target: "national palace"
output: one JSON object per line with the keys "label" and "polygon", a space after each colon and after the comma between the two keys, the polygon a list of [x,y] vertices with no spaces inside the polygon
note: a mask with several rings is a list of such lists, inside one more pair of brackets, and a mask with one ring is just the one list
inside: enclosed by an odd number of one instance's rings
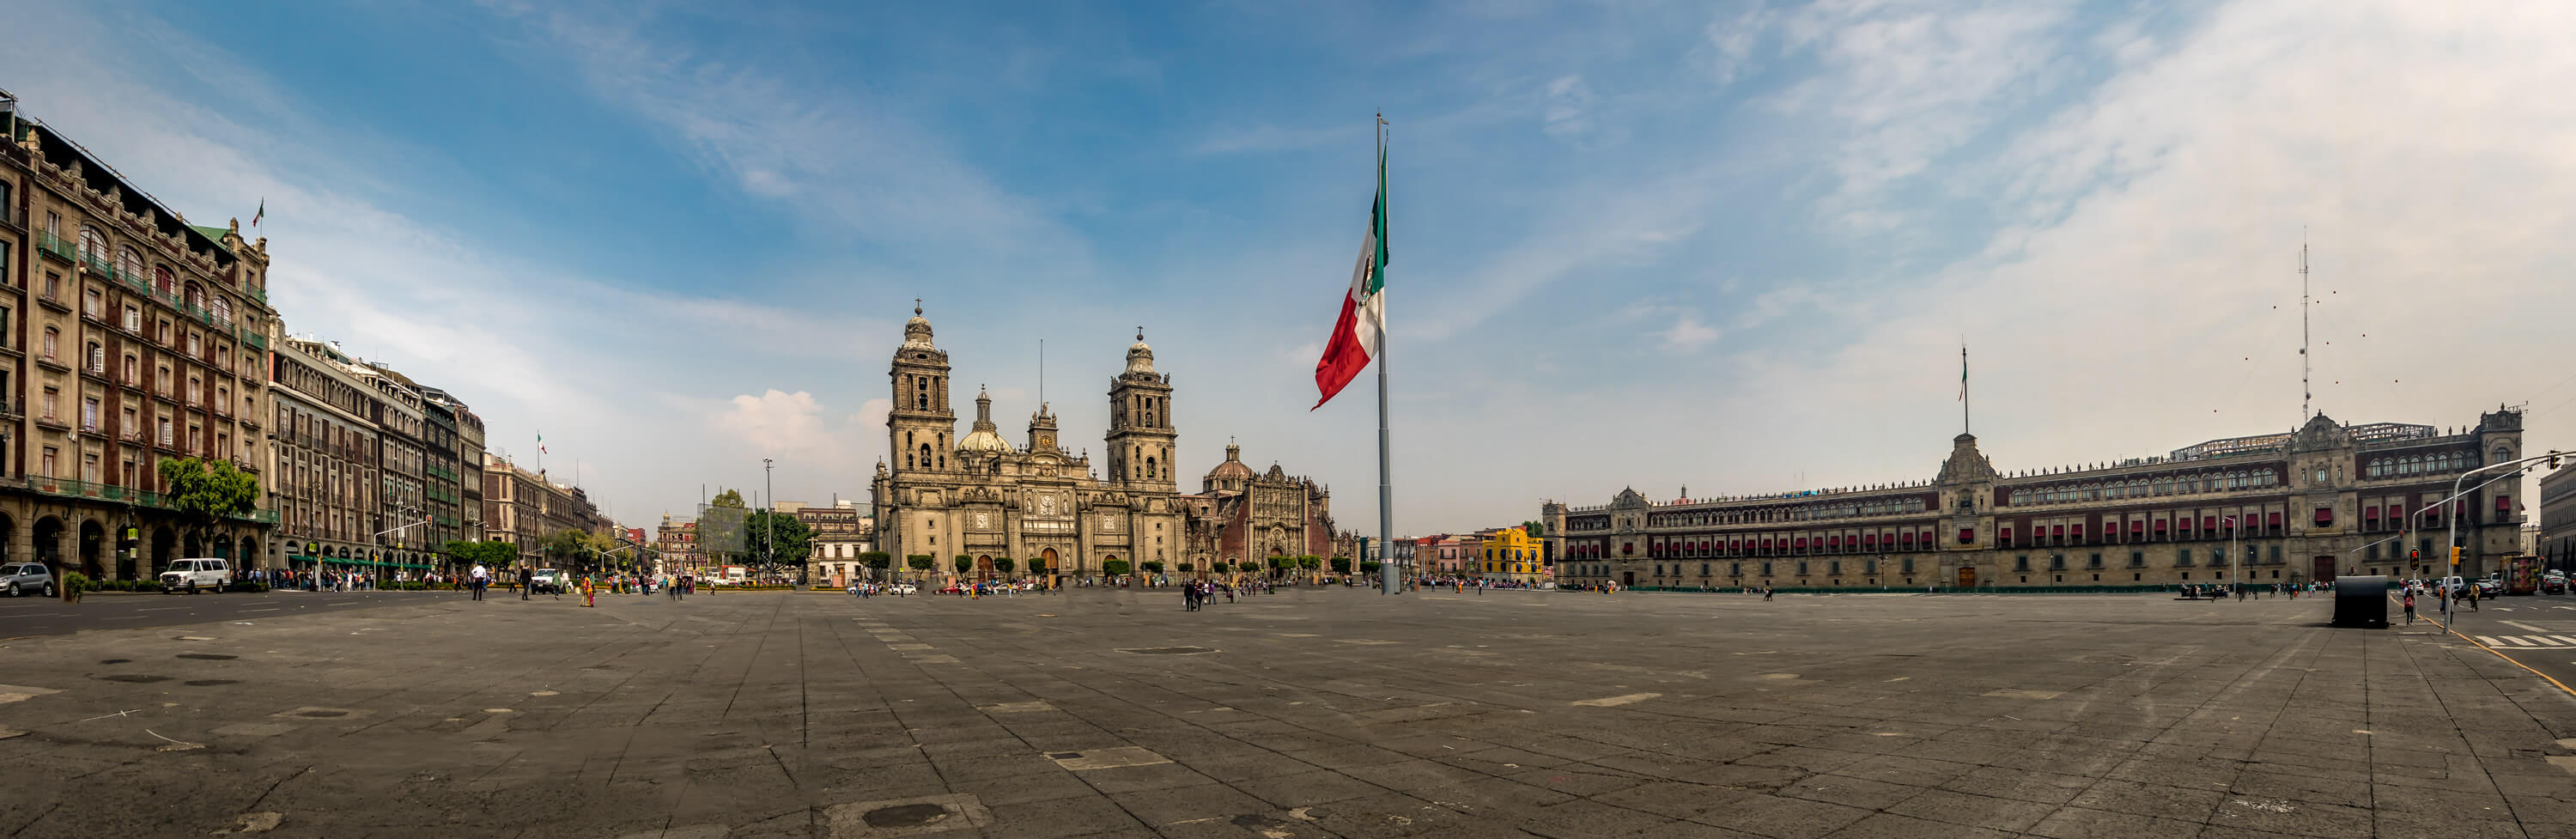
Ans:
{"label": "national palace", "polygon": [[2413,424],[2343,425],[2319,413],[2292,432],[2208,441],[2156,457],[2085,467],[1998,474],[1971,434],[1960,434],[1934,479],[1875,488],[1802,491],[1760,496],[1656,502],[1629,488],[1601,507],[1543,503],[1546,545],[1561,585],[1615,582],[1627,586],[1893,589],[2143,585],[2227,582],[2232,571],[2257,584],[2327,581],[2344,574],[2408,574],[2410,552],[2420,552],[2426,576],[2435,574],[2446,528],[2457,525],[2465,557],[2460,573],[2476,577],[2516,550],[2522,515],[2511,493],[2519,481],[2501,481],[2437,510],[2461,472],[2521,455],[2522,413],[2509,408],[2483,414],[2473,428],[2451,432]]}

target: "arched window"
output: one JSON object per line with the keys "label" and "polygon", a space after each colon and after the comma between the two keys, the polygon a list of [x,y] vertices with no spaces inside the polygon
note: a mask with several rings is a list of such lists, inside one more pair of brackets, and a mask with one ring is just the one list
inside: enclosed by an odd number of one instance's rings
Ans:
{"label": "arched window", "polygon": [[217,295],[212,299],[212,310],[214,317],[219,325],[230,325],[232,318],[232,305],[228,297]]}
{"label": "arched window", "polygon": [[933,461],[931,450],[933,448],[927,443],[923,443],[920,447],[920,464],[922,468],[929,468]]}
{"label": "arched window", "polygon": [[1145,470],[1147,479],[1158,477],[1157,464],[1156,458],[1150,456],[1145,459]]}
{"label": "arched window", "polygon": [[167,267],[156,266],[154,272],[154,287],[156,291],[165,296],[171,293],[174,285],[174,278],[172,273]]}
{"label": "arched window", "polygon": [[121,276],[131,282],[139,283],[144,275],[144,265],[137,251],[130,246],[123,246],[119,248],[116,268]]}
{"label": "arched window", "polygon": [[205,294],[201,285],[193,281],[189,281],[184,288],[185,302],[192,310],[201,311],[205,308]]}
{"label": "arched window", "polygon": [[94,261],[105,262],[106,240],[102,233],[94,227],[83,225],[79,231],[79,248],[81,256]]}
{"label": "arched window", "polygon": [[55,327],[47,326],[43,334],[41,349],[45,358],[52,360],[58,358],[59,330]]}

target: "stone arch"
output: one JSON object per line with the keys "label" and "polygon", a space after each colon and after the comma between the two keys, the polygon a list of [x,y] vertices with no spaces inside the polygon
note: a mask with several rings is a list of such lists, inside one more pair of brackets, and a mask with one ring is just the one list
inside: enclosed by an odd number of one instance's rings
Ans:
{"label": "stone arch", "polygon": [[238,565],[234,550],[233,539],[231,534],[217,534],[213,539],[211,555],[216,558],[226,559],[229,565]]}
{"label": "stone arch", "polygon": [[992,557],[988,554],[978,554],[974,560],[974,569],[979,579],[992,579],[994,569]]}
{"label": "stone arch", "polygon": [[[80,566],[83,572],[94,579],[104,578],[106,569],[107,535],[105,529],[95,518],[83,520],[78,528],[77,549]],[[130,568],[120,568],[124,579],[135,579]]]}
{"label": "stone arch", "polygon": [[242,567],[260,567],[262,558],[257,551],[258,547],[255,537],[246,535],[240,538],[237,553],[241,558],[236,565]]}
{"label": "stone arch", "polygon": [[148,546],[144,548],[146,557],[143,572],[148,576],[155,576],[173,560],[178,558],[179,543],[177,534],[166,526],[159,526],[152,531]]}
{"label": "stone arch", "polygon": [[48,515],[39,518],[32,529],[31,544],[35,560],[54,568],[61,568],[63,559],[62,540],[67,526],[59,517]]}
{"label": "stone arch", "polygon": [[182,547],[183,554],[182,558],[195,558],[205,556],[205,544],[201,534],[190,532],[182,535],[180,543]]}
{"label": "stone arch", "polygon": [[1043,548],[1039,555],[1048,573],[1058,575],[1062,573],[1059,554],[1053,547]]}
{"label": "stone arch", "polygon": [[16,558],[14,553],[15,523],[12,517],[4,513],[0,513],[0,563],[5,563]]}

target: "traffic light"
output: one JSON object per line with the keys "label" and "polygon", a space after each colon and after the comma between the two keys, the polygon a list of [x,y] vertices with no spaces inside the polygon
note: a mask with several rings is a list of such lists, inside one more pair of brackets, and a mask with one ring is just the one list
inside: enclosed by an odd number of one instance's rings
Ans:
{"label": "traffic light", "polygon": [[2462,560],[2463,546],[2451,546],[2451,567],[2456,570],[2460,565]]}
{"label": "traffic light", "polygon": [[2420,550],[2410,549],[2409,554],[2409,572],[2420,571],[2421,567],[2420,556]]}

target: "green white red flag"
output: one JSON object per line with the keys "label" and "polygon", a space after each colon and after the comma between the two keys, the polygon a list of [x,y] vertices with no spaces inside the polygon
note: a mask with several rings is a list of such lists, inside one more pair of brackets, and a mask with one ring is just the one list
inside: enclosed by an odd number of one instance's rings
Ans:
{"label": "green white red flag", "polygon": [[1315,409],[1331,399],[1380,355],[1384,330],[1384,270],[1389,261],[1385,157],[1382,150],[1377,175],[1377,188],[1368,229],[1355,266],[1352,281],[1323,354],[1316,367],[1316,381],[1321,395]]}

